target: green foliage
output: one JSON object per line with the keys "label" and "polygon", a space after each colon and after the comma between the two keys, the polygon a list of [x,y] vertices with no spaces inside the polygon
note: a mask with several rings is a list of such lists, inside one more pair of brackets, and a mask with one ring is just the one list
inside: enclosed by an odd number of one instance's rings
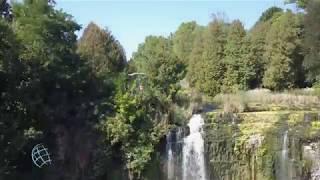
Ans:
{"label": "green foliage", "polygon": [[[213,96],[220,92],[222,81],[224,76],[225,66],[223,62],[224,55],[224,51],[226,40],[226,25],[222,20],[214,19],[209,25],[203,34],[202,39],[195,39],[195,50],[192,52],[191,57],[189,77],[193,76],[191,80],[191,84],[195,86],[199,90],[209,95]],[[201,46],[200,44],[202,40],[203,44]]]}
{"label": "green foliage", "polygon": [[309,81],[312,82],[319,81],[320,79],[319,72],[320,74],[320,57],[319,53],[320,49],[320,36],[318,32],[319,31],[320,23],[320,17],[319,13],[320,9],[320,1],[316,0],[312,0],[309,4],[306,9],[307,13],[305,16],[304,23],[305,30],[304,41],[304,47],[306,51],[306,53],[304,61],[304,65],[307,71],[307,76]]}
{"label": "green foliage", "polygon": [[226,71],[224,75],[223,85],[222,90],[225,92],[231,91],[244,90],[249,88],[249,84],[255,77],[255,72],[254,59],[250,59],[247,55],[249,52],[249,42],[245,39],[246,33],[244,27],[240,21],[237,20],[232,22],[229,28],[227,39],[227,42],[225,48],[225,53],[224,62],[226,67]]}
{"label": "green foliage", "polygon": [[177,56],[184,64],[188,64],[190,54],[193,48],[194,39],[196,38],[197,34],[196,32],[199,27],[194,20],[193,22],[182,23],[179,27],[178,29],[173,36],[173,50],[174,52]]}
{"label": "green foliage", "polygon": [[151,159],[152,154],[161,137],[168,131],[168,123],[171,103],[175,100],[175,96],[179,88],[178,82],[184,77],[184,67],[173,52],[171,40],[161,37],[155,37],[151,36],[146,38],[145,43],[141,44],[130,63],[129,70],[132,72],[144,73],[145,74],[133,76],[117,81],[117,85],[116,94],[114,102],[114,108],[115,112],[113,116],[107,117],[102,122],[102,130],[105,134],[109,143],[115,148],[119,147],[123,161],[124,161],[130,178],[141,178],[144,171]]}
{"label": "green foliage", "polygon": [[168,130],[167,121],[160,116],[166,112],[161,112],[163,102],[160,101],[152,92],[148,93],[148,92],[138,95],[131,94],[130,91],[124,92],[119,91],[116,97],[116,101],[115,105],[116,113],[114,117],[110,117],[103,121],[103,130],[112,144],[116,145],[120,145],[122,156],[126,163],[126,166],[129,172],[129,175],[138,178],[140,178],[142,172],[151,159],[151,155],[160,139]]}
{"label": "green foliage", "polygon": [[249,84],[250,88],[262,87],[262,80],[266,66],[267,60],[262,56],[265,52],[266,35],[268,31],[271,26],[272,22],[271,23],[272,20],[266,22],[262,22],[254,26],[249,33],[247,37],[247,41],[249,41],[249,51],[247,55],[247,58],[252,60],[250,61],[254,64],[255,78]]}
{"label": "green foliage", "polygon": [[41,0],[29,1],[27,0],[23,3],[15,3],[13,7],[14,20],[13,24],[18,38],[24,46],[23,50],[20,56],[26,61],[32,61],[32,63],[39,63],[42,67],[54,66],[60,63],[63,63],[64,58],[71,58],[70,56],[77,46],[75,46],[76,38],[75,31],[79,30],[80,26],[73,21],[71,16],[61,11],[54,10],[52,6],[45,0]]}
{"label": "green foliage", "polygon": [[173,98],[178,88],[177,84],[184,76],[184,65],[179,61],[177,57],[173,52],[172,46],[171,42],[167,39],[163,37],[148,36],[143,44],[140,44],[137,51],[134,55],[132,60],[138,73],[145,73],[147,77],[155,88],[160,90],[163,93]]}
{"label": "green foliage", "polygon": [[261,23],[267,22],[268,21],[272,19],[273,17],[274,19],[274,16],[282,13],[284,11],[281,8],[273,6],[273,7],[268,8],[266,11],[264,11],[258,20],[256,24]]}
{"label": "green foliage", "polygon": [[[13,4],[13,12],[14,18],[11,25],[13,30],[1,19],[0,26],[0,58],[1,98],[0,115],[1,145],[6,148],[1,149],[0,179],[34,179],[35,174],[40,177],[49,176],[55,179],[63,177],[65,179],[85,177],[77,172],[80,168],[88,167],[90,162],[88,154],[97,143],[93,135],[96,131],[92,126],[98,122],[99,118],[112,109],[108,103],[113,87],[106,81],[102,81],[90,73],[89,69],[76,54],[76,37],[75,32],[80,26],[73,21],[70,15],[54,9],[51,3],[44,0],[26,1]],[[52,155],[56,157],[55,162],[59,165],[50,169],[55,172],[59,168],[66,169],[58,174],[48,172],[32,171],[31,160],[26,154],[30,153],[32,147],[39,142],[45,142],[52,151]],[[75,162],[71,164],[67,162]]]}
{"label": "green foliage", "polygon": [[10,177],[17,174],[17,166],[16,162],[19,162],[19,156],[24,151],[24,147],[28,141],[28,137],[24,137],[24,132],[29,127],[31,122],[25,121],[26,115],[26,108],[19,98],[18,90],[20,83],[17,77],[21,74],[19,66],[22,65],[17,60],[19,50],[19,46],[14,34],[9,24],[0,19],[0,95],[1,93],[0,100],[0,144],[2,148],[0,150],[0,179],[5,179],[5,177]]}
{"label": "green foliage", "polygon": [[187,68],[187,74],[186,76],[191,86],[195,86],[197,82],[197,80],[201,78],[201,74],[198,72],[201,72],[201,67],[199,62],[198,61],[202,60],[202,54],[204,49],[203,38],[203,34],[205,30],[205,28],[200,28],[195,32],[197,32],[197,36],[195,37],[189,60],[189,64]]}
{"label": "green foliage", "polygon": [[19,45],[13,32],[12,29],[9,24],[4,21],[5,20],[0,19],[0,72],[9,71],[14,71],[14,69],[11,69],[15,66],[13,64],[15,60],[16,62],[17,60],[18,53],[19,47]]}
{"label": "green foliage", "polygon": [[84,29],[84,32],[78,43],[78,51],[81,57],[87,60],[89,65],[95,73],[99,76],[105,75],[107,73],[113,72],[117,72],[122,71],[126,64],[126,59],[124,51],[122,47],[119,42],[115,39],[107,29],[103,30],[92,22]]}
{"label": "green foliage", "polygon": [[320,122],[314,121],[312,123],[311,121],[310,136],[313,137],[319,137],[320,135]]}
{"label": "green foliage", "polygon": [[301,56],[299,56],[301,50],[300,49],[301,40],[299,36],[300,32],[299,22],[296,15],[289,11],[277,18],[272,24],[270,29],[267,34],[266,39],[266,50],[263,57],[267,60],[268,69],[266,69],[263,80],[263,85],[268,88],[276,90],[280,90],[286,88],[291,88],[295,86],[298,79],[297,75],[300,70],[301,66]]}

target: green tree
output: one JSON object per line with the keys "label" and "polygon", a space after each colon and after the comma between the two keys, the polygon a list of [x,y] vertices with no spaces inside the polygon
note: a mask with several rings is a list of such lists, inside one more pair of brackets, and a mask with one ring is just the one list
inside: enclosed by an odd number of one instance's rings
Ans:
{"label": "green tree", "polygon": [[248,33],[246,38],[249,43],[249,51],[247,55],[247,59],[252,59],[250,60],[254,67],[255,73],[255,78],[250,81],[249,86],[251,88],[261,87],[262,85],[262,81],[264,74],[265,71],[267,67],[267,59],[263,56],[265,52],[266,48],[266,38],[267,34],[270,29],[272,24],[277,18],[283,14],[283,10],[279,8],[275,7],[272,7],[263,12],[259,19]]}
{"label": "green tree", "polygon": [[301,42],[300,35],[300,24],[299,19],[296,15],[289,11],[288,11],[276,19],[273,23],[267,35],[266,40],[266,50],[264,56],[267,60],[267,68],[263,80],[263,85],[268,88],[276,90],[280,90],[286,88],[291,88],[297,86],[298,77],[301,66],[300,46]]}
{"label": "green tree", "polygon": [[138,72],[146,74],[147,78],[151,80],[153,86],[160,90],[163,93],[173,98],[175,93],[177,90],[177,84],[184,76],[184,68],[183,64],[179,61],[177,57],[173,52],[172,46],[171,42],[167,39],[163,37],[148,36],[143,44],[140,44],[137,51],[133,56],[133,62],[135,65]]}
{"label": "green tree", "polygon": [[[9,97],[16,97],[8,101],[16,108],[21,111],[23,121],[26,125],[22,124],[22,130],[28,130],[22,135],[27,137],[33,134],[42,134],[42,136],[36,136],[25,143],[21,143],[22,146],[19,154],[15,154],[18,159],[11,165],[19,170],[14,179],[34,179],[34,176],[38,176],[43,179],[53,178],[54,179],[75,179],[88,178],[88,173],[90,161],[90,157],[95,156],[92,152],[97,143],[97,138],[96,131],[93,126],[98,123],[99,117],[105,115],[112,109],[106,102],[110,101],[111,87],[99,80],[95,76],[76,53],[76,47],[77,39],[75,32],[81,27],[74,21],[71,16],[59,10],[55,10],[52,3],[42,0],[27,0],[13,4],[13,17],[14,31],[20,44],[19,54],[18,58],[23,65],[21,74],[18,74],[16,86],[14,86],[15,91],[10,92]],[[30,153],[32,146],[40,142],[45,142],[49,147],[50,151],[55,158],[55,166],[44,172],[38,170],[32,171],[31,161],[29,156],[22,155]]]}
{"label": "green tree", "polygon": [[244,90],[249,88],[249,84],[255,76],[255,72],[253,64],[254,62],[246,56],[249,50],[249,43],[246,39],[246,32],[242,24],[239,20],[236,20],[231,23],[228,33],[225,48],[225,53],[224,62],[226,67],[226,71],[224,75],[223,86],[223,91],[229,91]]}
{"label": "green tree", "polygon": [[[225,66],[223,62],[224,54],[224,50],[226,41],[227,27],[223,21],[219,19],[214,19],[208,26],[203,34],[203,36],[195,41],[195,46],[199,45],[196,49],[192,51],[191,60],[192,67],[189,68],[190,72],[188,76],[189,77],[193,76],[191,83],[199,90],[209,95],[213,96],[220,92],[223,81],[225,69]],[[202,41],[203,45],[200,45],[200,41]]]}
{"label": "green tree", "polygon": [[196,33],[198,26],[195,21],[191,21],[193,22],[182,23],[179,27],[178,30],[174,33],[173,38],[173,51],[184,64],[188,64],[189,60],[190,53],[191,53],[195,37],[197,35]]}
{"label": "green tree", "polygon": [[[21,58],[32,63],[37,63],[44,67],[48,67],[57,65],[60,63],[66,63],[64,59],[67,58],[73,58],[69,56],[75,51],[76,47],[75,43],[76,39],[75,31],[79,30],[80,26],[73,21],[71,16],[61,11],[54,10],[53,6],[45,0],[25,0],[24,3],[14,3],[13,9],[15,29],[18,38],[24,46],[24,49],[21,53]],[[73,63],[70,59],[68,62]]]}
{"label": "green tree", "polygon": [[2,148],[0,150],[0,179],[16,178],[17,170],[17,163],[25,145],[27,142],[27,137],[24,136],[24,131],[28,129],[30,125],[30,122],[24,121],[25,115],[25,108],[18,97],[19,94],[17,93],[20,83],[18,77],[21,72],[20,64],[18,60],[19,45],[9,24],[2,19],[0,19],[0,95],[1,93],[0,101],[1,105],[0,106],[0,144]]}
{"label": "green tree", "polygon": [[[267,61],[264,57],[263,54],[265,53],[266,45],[265,47],[266,41],[266,36],[273,22],[277,17],[281,15],[281,13],[277,13],[273,15],[273,17],[265,21],[258,21],[255,25],[248,33],[246,38],[249,43],[249,51],[247,55],[247,58],[252,60],[254,62],[255,66],[254,71],[255,69],[255,77],[249,84],[250,88],[262,87],[262,80],[266,69]],[[262,16],[259,18],[262,19]]]}
{"label": "green tree", "polygon": [[320,36],[318,32],[319,32],[320,22],[320,17],[319,13],[320,9],[320,1],[316,0],[312,1],[311,0],[306,9],[307,14],[305,15],[304,22],[304,28],[305,33],[304,38],[304,46],[305,52],[304,67],[306,68],[307,72],[307,77],[310,82],[320,81],[320,57],[319,53],[320,49]]}
{"label": "green tree", "polygon": [[196,31],[196,35],[194,41],[190,55],[189,66],[188,64],[187,70],[187,74],[186,76],[188,81],[192,87],[195,87],[197,82],[201,78],[202,74],[200,73],[202,68],[201,65],[200,61],[202,60],[202,54],[204,50],[204,46],[203,39],[204,33],[206,29],[206,27],[201,27]]}
{"label": "green tree", "polygon": [[120,89],[117,93],[115,100],[115,106],[116,112],[114,116],[108,118],[103,122],[102,131],[105,133],[108,140],[113,145],[119,148],[121,154],[125,162],[129,175],[129,179],[138,179],[142,178],[142,173],[146,166],[151,161],[151,156],[154,151],[156,146],[159,142],[161,137],[163,137],[168,130],[167,108],[164,102],[159,99],[152,88],[145,88],[142,94],[131,93],[135,87],[132,83],[127,89]]}
{"label": "green tree", "polygon": [[275,15],[279,15],[279,14],[281,15],[283,11],[284,10],[278,7],[272,6],[274,7],[269,8],[265,11],[262,14],[259,18],[256,24],[257,24],[269,21],[270,20],[273,18],[274,18]]}
{"label": "green tree", "polygon": [[263,55],[265,52],[266,35],[268,31],[271,26],[271,20],[267,22],[258,24],[249,32],[247,38],[250,43],[249,47],[250,49],[248,55],[248,57],[255,61],[256,66],[255,69],[256,78],[252,81],[251,82],[249,86],[252,88],[261,87],[262,85],[262,81],[266,67],[267,62]]}
{"label": "green tree", "polygon": [[89,65],[97,75],[101,76],[111,72],[117,72],[122,71],[126,64],[126,59],[124,51],[120,44],[107,29],[103,30],[97,25],[91,22],[85,29],[83,34],[79,41],[78,46],[78,51],[81,57],[87,60]]}

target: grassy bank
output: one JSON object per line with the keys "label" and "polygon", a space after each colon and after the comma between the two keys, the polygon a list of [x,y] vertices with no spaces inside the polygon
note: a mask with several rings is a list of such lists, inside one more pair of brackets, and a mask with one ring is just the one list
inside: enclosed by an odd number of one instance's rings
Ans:
{"label": "grassy bank", "polygon": [[262,89],[252,90],[243,92],[239,92],[234,94],[220,94],[215,97],[213,101],[222,111],[227,112],[250,112],[269,111],[292,110],[320,110],[320,105],[319,90],[309,89],[300,89],[288,91],[280,92],[272,92],[268,90]]}

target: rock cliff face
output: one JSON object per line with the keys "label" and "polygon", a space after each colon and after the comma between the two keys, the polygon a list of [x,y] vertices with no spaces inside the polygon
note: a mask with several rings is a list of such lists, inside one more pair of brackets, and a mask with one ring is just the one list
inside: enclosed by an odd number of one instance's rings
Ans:
{"label": "rock cliff face", "polygon": [[211,179],[225,180],[229,179],[236,180],[271,180],[275,179],[279,180],[304,179],[319,179],[320,171],[320,166],[319,162],[320,158],[319,140],[320,130],[319,112],[309,111],[283,111],[279,112],[240,113],[236,114],[209,113],[206,115],[205,136],[206,155],[208,164],[207,168]]}

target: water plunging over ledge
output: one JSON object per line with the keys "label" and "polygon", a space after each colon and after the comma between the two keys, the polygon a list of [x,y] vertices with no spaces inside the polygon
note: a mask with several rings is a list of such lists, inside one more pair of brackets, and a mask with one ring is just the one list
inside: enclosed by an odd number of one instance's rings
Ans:
{"label": "water plunging over ledge", "polygon": [[202,126],[204,125],[204,121],[200,114],[196,114],[194,115],[193,115],[188,124],[188,126],[190,130],[190,134],[184,138],[183,151],[183,160],[182,164],[183,174],[183,180],[206,180],[205,156],[204,153],[204,140],[202,136],[202,132],[203,132]]}
{"label": "water plunging over ledge", "polygon": [[288,163],[289,165],[288,160],[288,131],[285,131],[284,135],[283,136],[282,149],[281,153],[280,166],[280,180],[285,180],[289,179],[288,174],[289,176],[288,171]]}
{"label": "water plunging over ledge", "polygon": [[178,127],[170,131],[167,135],[166,144],[167,168],[167,180],[207,180],[205,163],[204,146],[204,140],[202,136],[203,131],[202,126],[204,125],[204,121],[200,114],[196,114],[191,117],[188,124],[188,128]]}

